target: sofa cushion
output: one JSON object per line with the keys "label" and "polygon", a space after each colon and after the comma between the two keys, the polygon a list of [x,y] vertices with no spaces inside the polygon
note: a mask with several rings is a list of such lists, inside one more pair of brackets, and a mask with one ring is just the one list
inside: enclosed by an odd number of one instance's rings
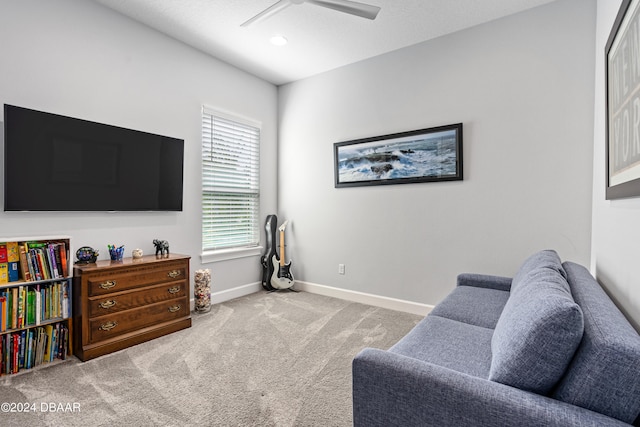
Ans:
{"label": "sofa cushion", "polygon": [[640,413],[640,337],[585,267],[568,262],[564,264],[575,301],[581,306],[584,317],[584,336],[572,362],[553,394],[554,398],[598,412],[608,415],[631,424]]}
{"label": "sofa cushion", "polygon": [[573,300],[565,277],[545,260],[538,268],[529,268],[523,277],[519,277],[517,286],[512,286],[511,294],[497,323],[492,340],[492,358],[489,379],[515,387],[541,394],[547,394],[559,380],[570,362],[583,334],[583,319],[581,309]]}
{"label": "sofa cushion", "polygon": [[458,286],[441,302],[430,312],[430,315],[434,315],[481,327],[493,329],[496,325],[502,311],[509,297],[509,292],[494,289],[465,286]]}
{"label": "sofa cushion", "polygon": [[491,344],[492,330],[432,315],[428,315],[421,321],[404,337],[388,350],[398,354],[438,365],[449,369],[487,379],[491,362]]}
{"label": "sofa cushion", "polygon": [[523,262],[512,281],[511,288],[511,292],[512,292],[522,285],[527,283],[528,275],[535,274],[542,268],[558,272],[566,279],[566,273],[563,268],[561,261],[556,251],[552,250],[543,250],[533,254]]}

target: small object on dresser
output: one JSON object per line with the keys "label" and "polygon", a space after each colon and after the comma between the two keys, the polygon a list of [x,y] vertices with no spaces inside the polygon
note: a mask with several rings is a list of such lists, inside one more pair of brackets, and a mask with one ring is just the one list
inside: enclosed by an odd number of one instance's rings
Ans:
{"label": "small object on dresser", "polygon": [[109,253],[110,253],[110,257],[112,261],[122,261],[124,253],[124,245],[118,246],[120,247],[116,247],[113,245],[108,245]]}
{"label": "small object on dresser", "polygon": [[156,250],[156,255],[167,256],[169,255],[169,245],[168,241],[164,240],[154,239],[153,242],[154,245]]}
{"label": "small object on dresser", "polygon": [[143,253],[142,249],[137,248],[132,251],[132,257],[133,259],[137,259],[142,258],[143,254]]}
{"label": "small object on dresser", "polygon": [[77,262],[75,263],[82,264],[95,263],[98,257],[99,253],[98,251],[92,248],[87,246],[83,246],[76,251]]}
{"label": "small object on dresser", "polygon": [[209,269],[202,269],[195,272],[195,285],[194,289],[195,303],[195,311],[198,313],[204,313],[209,312],[211,307],[210,302],[210,282],[211,278]]}

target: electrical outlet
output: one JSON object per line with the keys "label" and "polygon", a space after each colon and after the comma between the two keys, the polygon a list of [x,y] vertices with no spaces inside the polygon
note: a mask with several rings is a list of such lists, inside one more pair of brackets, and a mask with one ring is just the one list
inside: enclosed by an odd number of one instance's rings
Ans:
{"label": "electrical outlet", "polygon": [[338,268],[338,272],[339,274],[344,275],[345,273],[345,264],[339,264]]}

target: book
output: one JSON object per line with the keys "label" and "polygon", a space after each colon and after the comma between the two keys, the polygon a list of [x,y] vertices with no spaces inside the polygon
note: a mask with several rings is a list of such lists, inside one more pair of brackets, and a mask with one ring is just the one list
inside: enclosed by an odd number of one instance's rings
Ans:
{"label": "book", "polygon": [[42,297],[40,289],[40,285],[36,285],[35,290],[35,325],[40,325],[42,320]]}
{"label": "book", "polygon": [[70,317],[70,312],[69,289],[69,283],[67,282],[63,282],[62,285],[62,318],[67,319]]}
{"label": "book", "polygon": [[27,292],[27,316],[26,325],[30,326],[36,324],[36,290],[30,287]]}
{"label": "book", "polygon": [[45,249],[45,253],[47,257],[48,265],[48,269],[51,278],[59,278],[59,276],[56,259],[56,255],[55,251],[56,251],[55,245],[51,243]]}
{"label": "book", "polygon": [[12,294],[12,298],[11,299],[12,305],[11,310],[12,308],[11,321],[11,328],[13,329],[17,328],[18,310],[19,301],[18,292],[18,288],[16,287],[11,289]]}
{"label": "book", "polygon": [[4,263],[0,263],[0,284],[8,283],[9,279],[8,270],[8,263],[6,262],[2,262]]}
{"label": "book", "polygon": [[11,373],[17,373],[19,369],[19,356],[20,336],[19,332],[12,334],[12,349],[11,366],[12,368]]}
{"label": "book", "polygon": [[27,258],[27,253],[23,245],[19,245],[19,260],[22,277],[23,281],[33,281],[32,276]]}
{"label": "book", "polygon": [[25,366],[28,370],[29,369],[33,367],[34,345],[34,331],[33,329],[29,329],[27,335],[27,352]]}
{"label": "book", "polygon": [[35,251],[38,267],[40,271],[43,280],[47,280],[51,279],[51,277],[47,263],[45,251],[41,248],[37,248]]}
{"label": "book", "polygon": [[46,336],[45,332],[44,327],[38,327],[36,330],[34,339],[35,341],[35,351],[34,366],[41,364],[43,360],[44,349],[44,345],[46,341]]}
{"label": "book", "polygon": [[53,324],[49,324],[45,326],[46,336],[46,342],[44,348],[43,362],[50,362],[52,344],[53,338]]}
{"label": "book", "polygon": [[25,366],[25,362],[26,342],[27,332],[26,330],[22,330],[20,334],[19,343],[18,367],[18,369],[24,368]]}
{"label": "book", "polygon": [[69,274],[68,266],[67,261],[67,252],[66,245],[63,241],[59,245],[60,258],[60,262],[62,270],[61,275],[62,273],[62,277],[67,277]]}
{"label": "book", "polygon": [[65,275],[64,271],[61,264],[61,243],[57,243],[53,244],[53,252],[56,264],[57,278],[63,278]]}
{"label": "book", "polygon": [[19,247],[18,242],[8,242],[6,243],[7,253],[7,261],[10,262],[18,262],[19,260]]}
{"label": "book", "polygon": [[45,285],[47,286],[43,286],[42,292],[43,298],[43,310],[42,312],[43,316],[43,320],[46,320],[50,318],[50,285]]}
{"label": "book", "polygon": [[4,352],[3,371],[6,375],[11,373],[11,359],[12,339],[12,335],[7,333],[4,337]]}
{"label": "book", "polygon": [[43,276],[40,270],[37,254],[36,250],[34,249],[29,249],[28,252],[28,259],[30,267],[33,273],[32,274],[34,280],[43,280]]}
{"label": "book", "polygon": [[18,299],[17,316],[16,327],[21,329],[24,325],[24,322],[26,298],[25,290],[24,286],[18,286]]}
{"label": "book", "polygon": [[7,328],[6,318],[7,300],[6,296],[2,295],[4,296],[0,296],[0,331],[4,332]]}
{"label": "book", "polygon": [[19,281],[20,276],[19,267],[19,263],[17,262],[8,262],[8,282],[14,282]]}

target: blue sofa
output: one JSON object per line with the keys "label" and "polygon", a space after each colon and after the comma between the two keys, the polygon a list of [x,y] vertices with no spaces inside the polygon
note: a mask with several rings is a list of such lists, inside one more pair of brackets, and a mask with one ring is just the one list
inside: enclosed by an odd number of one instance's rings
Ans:
{"label": "blue sofa", "polygon": [[640,420],[640,337],[585,267],[571,262],[561,263],[556,251],[546,250],[535,254],[526,260],[513,278],[461,273],[455,289],[403,338],[387,351],[370,348],[363,349],[353,360],[353,418],[355,427],[396,426],[608,426],[638,425]]}

